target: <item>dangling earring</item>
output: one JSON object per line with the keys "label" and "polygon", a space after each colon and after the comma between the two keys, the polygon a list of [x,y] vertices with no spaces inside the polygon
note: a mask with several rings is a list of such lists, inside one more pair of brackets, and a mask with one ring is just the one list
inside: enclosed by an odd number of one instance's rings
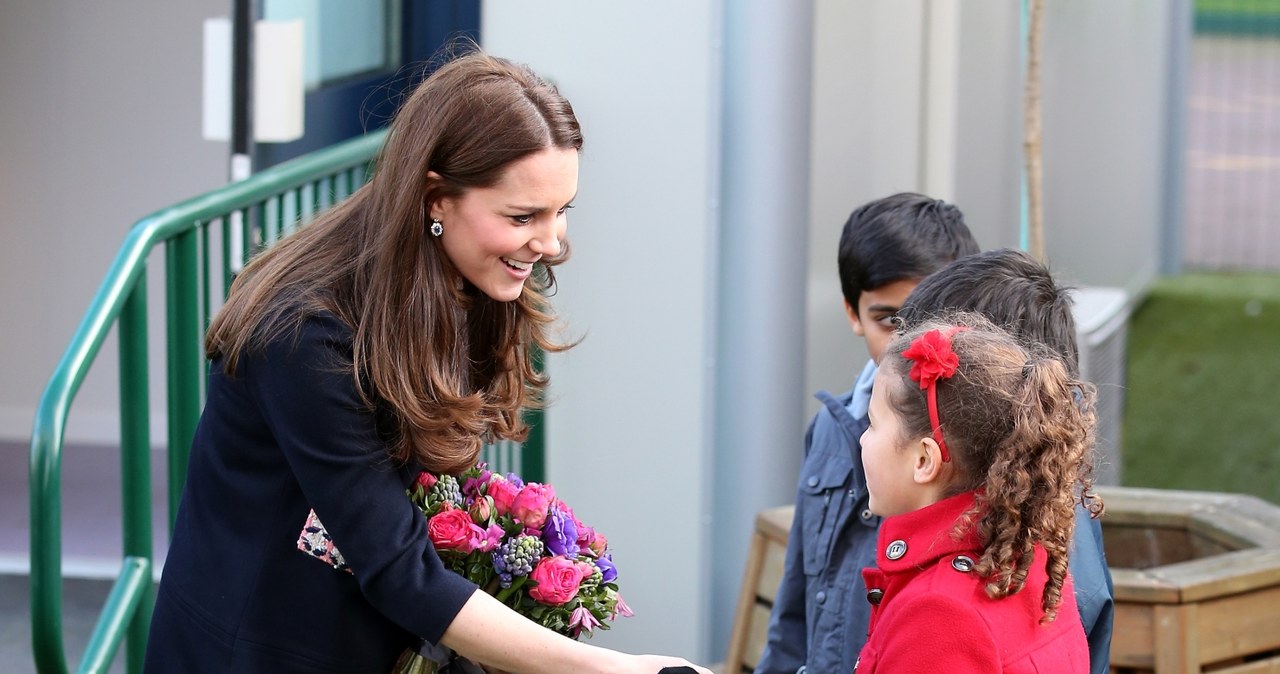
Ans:
{"label": "dangling earring", "polygon": [[431,224],[429,230],[432,235],[436,237],[440,237],[443,233],[443,226],[440,220],[436,219],[432,219]]}

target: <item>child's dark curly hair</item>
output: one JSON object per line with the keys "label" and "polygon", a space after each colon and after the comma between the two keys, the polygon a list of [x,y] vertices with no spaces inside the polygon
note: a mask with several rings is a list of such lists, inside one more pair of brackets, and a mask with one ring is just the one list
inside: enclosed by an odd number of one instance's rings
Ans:
{"label": "child's dark curly hair", "polygon": [[880,365],[893,375],[887,399],[902,420],[904,439],[932,436],[925,392],[907,377],[911,363],[901,354],[915,339],[931,330],[951,331],[957,325],[968,329],[952,333],[951,344],[960,361],[955,376],[937,382],[937,402],[942,434],[955,466],[947,482],[947,495],[979,489],[977,503],[958,524],[957,532],[975,524],[984,551],[974,569],[987,581],[986,594],[995,599],[1019,592],[1025,583],[1037,542],[1046,550],[1048,578],[1041,604],[1044,623],[1055,619],[1068,566],[1068,552],[1074,529],[1074,507],[1081,502],[1096,518],[1104,509],[1101,500],[1091,492],[1094,421],[1094,387],[1071,376],[1066,366],[1046,349],[1028,347],[977,314],[952,313],[894,337]]}

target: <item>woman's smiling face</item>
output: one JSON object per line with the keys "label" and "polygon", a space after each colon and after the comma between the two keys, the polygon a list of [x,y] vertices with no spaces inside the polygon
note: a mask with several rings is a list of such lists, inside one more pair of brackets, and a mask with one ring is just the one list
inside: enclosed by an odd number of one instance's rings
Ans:
{"label": "woman's smiling face", "polygon": [[493,300],[507,302],[518,299],[535,263],[545,256],[552,257],[559,254],[567,226],[566,212],[577,193],[579,153],[572,149],[548,148],[510,163],[496,184],[490,187],[468,189],[459,197],[441,199],[431,206],[430,218],[441,221],[443,232],[440,239],[446,255],[462,276]]}

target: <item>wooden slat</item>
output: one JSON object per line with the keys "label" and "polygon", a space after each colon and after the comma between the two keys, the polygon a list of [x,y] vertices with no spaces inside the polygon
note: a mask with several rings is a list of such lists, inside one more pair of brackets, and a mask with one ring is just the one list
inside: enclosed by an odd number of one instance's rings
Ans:
{"label": "wooden slat", "polygon": [[766,538],[767,542],[764,552],[764,557],[756,587],[756,596],[771,605],[775,602],[778,590],[784,574],[786,548],[784,544]]}
{"label": "wooden slat", "polygon": [[794,514],[794,505],[788,505],[762,511],[757,515],[756,524],[757,530],[774,541],[779,542],[785,547],[789,534]]}
{"label": "wooden slat", "polygon": [[1280,603],[1280,586],[1266,591],[1255,592],[1199,603],[1196,627],[1203,662],[1214,662],[1241,655],[1267,652],[1280,648],[1280,611],[1276,610]]}
{"label": "wooden slat", "polygon": [[1257,548],[1243,550],[1185,563],[1162,567],[1149,571],[1168,585],[1180,587],[1181,602],[1193,602],[1280,586],[1280,548]]}
{"label": "wooden slat", "polygon": [[764,561],[768,540],[757,531],[752,536],[745,570],[740,591],[725,664],[725,671],[736,674],[743,666],[744,659],[749,648],[748,642],[752,633],[752,623],[754,611],[757,604],[757,585]]}
{"label": "wooden slat", "polygon": [[1148,572],[1115,567],[1111,569],[1114,587],[1113,596],[1116,602],[1135,602],[1147,604],[1165,603],[1170,604],[1179,603],[1181,594],[1179,588]]}
{"label": "wooden slat", "polygon": [[748,634],[742,661],[742,668],[752,671],[758,663],[763,654],[763,650],[767,642],[767,633],[770,616],[770,610],[768,606],[761,604],[755,604],[752,609]]}
{"label": "wooden slat", "polygon": [[1154,607],[1154,655],[1155,669],[1157,673],[1199,674],[1201,670],[1200,663],[1199,642],[1194,632],[1197,622],[1198,606],[1194,604],[1183,604],[1179,605],[1158,605]]}
{"label": "wooden slat", "polygon": [[1216,668],[1212,670],[1213,674],[1280,674],[1280,655],[1263,660],[1222,668]]}
{"label": "wooden slat", "polygon": [[1153,650],[1154,640],[1153,609],[1151,605],[1131,603],[1116,603],[1115,608],[1113,633],[1110,653],[1112,666],[1149,669],[1154,666]]}

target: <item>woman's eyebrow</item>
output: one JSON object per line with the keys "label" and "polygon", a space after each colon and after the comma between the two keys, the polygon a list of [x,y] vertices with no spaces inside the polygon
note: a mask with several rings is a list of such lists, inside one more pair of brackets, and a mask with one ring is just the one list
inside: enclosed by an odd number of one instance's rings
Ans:
{"label": "woman's eyebrow", "polygon": [[[513,204],[509,204],[507,208],[517,211],[534,214],[548,211],[553,209],[545,206],[537,206]],[[578,195],[576,194],[565,203],[564,206],[571,205]],[[557,208],[554,210],[558,210],[561,208]]]}

